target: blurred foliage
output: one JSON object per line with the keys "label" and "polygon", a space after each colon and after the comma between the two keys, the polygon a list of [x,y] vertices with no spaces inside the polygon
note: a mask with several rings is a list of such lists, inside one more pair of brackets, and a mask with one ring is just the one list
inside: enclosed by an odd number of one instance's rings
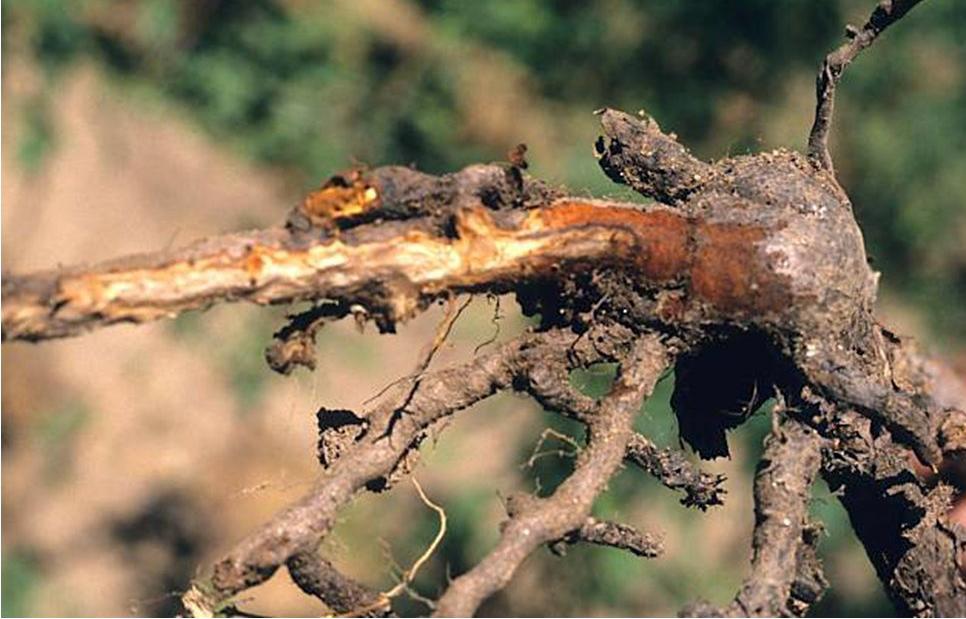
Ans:
{"label": "blurred foliage", "polygon": [[43,480],[50,485],[68,483],[73,467],[73,460],[78,438],[91,418],[91,411],[83,401],[72,400],[63,405],[42,413],[34,426],[31,438],[44,457]]}
{"label": "blurred foliage", "polygon": [[[94,62],[130,92],[173,103],[218,142],[259,163],[278,168],[306,188],[356,159],[374,164],[409,163],[439,173],[479,160],[498,159],[536,123],[551,151],[532,150],[534,169],[577,190],[617,192],[596,170],[588,148],[595,134],[592,110],[606,104],[634,111],[643,107],[702,156],[712,158],[782,146],[802,149],[811,120],[814,73],[824,53],[840,42],[844,23],[865,20],[873,0],[748,0],[738,3],[645,0],[520,0],[392,2],[225,0],[79,0],[68,5],[54,0],[10,0],[3,4],[3,51],[27,57],[44,72],[40,88],[17,106],[24,126],[16,154],[24,168],[36,170],[58,142],[51,114],[59,81],[74,62]],[[953,0],[932,0],[914,11],[848,70],[839,93],[832,149],[841,180],[852,197],[876,267],[884,271],[884,285],[923,309],[945,345],[961,345],[966,329],[966,163],[966,4]],[[709,574],[698,552],[672,561],[646,562],[606,549],[576,548],[570,561],[552,563],[556,611],[618,612],[660,587],[668,599],[687,602],[697,590],[723,603],[741,580],[741,570]],[[432,577],[465,570],[482,550],[477,515],[489,494],[469,487],[464,495],[447,500],[451,528]],[[680,509],[676,497],[648,481],[622,475],[597,507],[613,514],[642,499],[686,532],[699,525],[703,515]],[[256,406],[261,388],[261,342],[246,341],[225,347],[223,357],[247,404]],[[826,495],[814,507],[830,532],[822,551],[832,567],[856,550],[844,512]],[[661,381],[638,426],[664,445],[676,444],[676,433],[667,402],[674,380]],[[881,591],[842,595],[834,588],[818,611],[831,614],[883,612]],[[572,464],[568,458],[540,458],[525,475],[528,483],[551,489]],[[751,464],[768,427],[768,415],[758,414],[738,432]],[[572,378],[587,394],[602,395],[613,375],[613,368],[598,368]],[[7,596],[7,584],[29,577],[30,563],[4,557],[4,615],[20,598]],[[362,364],[372,355],[348,342],[326,342]],[[547,413],[542,426],[581,437],[578,428]],[[75,414],[51,435],[69,434],[84,418]],[[421,519],[413,538],[432,536],[433,521]],[[522,462],[528,458],[540,429],[517,449]],[[187,338],[193,329],[188,316],[172,327]],[[484,610],[508,612],[498,596]],[[467,78],[485,72],[485,83]]]}
{"label": "blurred foliage", "polygon": [[962,208],[966,190],[966,5],[960,2],[943,1],[925,4],[885,37],[880,46],[859,60],[843,81],[839,107],[837,152],[844,174],[843,183],[852,196],[875,266],[883,271],[885,284],[900,288],[912,302],[930,311],[935,332],[942,334],[946,343],[960,344],[966,335],[966,209]]}
{"label": "blurred foliage", "polygon": [[227,341],[224,347],[218,349],[215,355],[216,363],[228,379],[239,406],[238,410],[243,414],[248,414],[256,410],[261,402],[267,379],[274,376],[267,367],[264,359],[265,343],[264,334],[269,332],[272,326],[278,319],[264,313],[249,316],[241,335]]}
{"label": "blurred foliage", "polygon": [[[689,144],[702,141],[712,129],[719,101],[739,91],[756,99],[771,97],[791,70],[813,65],[840,24],[839,12],[829,2],[752,0],[725,6],[707,2],[596,2],[509,0],[476,3],[453,0],[428,1],[430,13],[438,18],[442,30],[463,37],[473,37],[511,54],[531,71],[543,96],[592,109],[605,104],[633,110],[646,105],[650,114],[668,126],[674,127]],[[733,139],[752,144],[754,127],[734,128]]]}
{"label": "blurred foliage", "polygon": [[36,561],[28,554],[14,550],[3,552],[2,561],[2,574],[0,578],[2,585],[0,613],[5,617],[28,616],[35,587],[40,577],[40,573]]}

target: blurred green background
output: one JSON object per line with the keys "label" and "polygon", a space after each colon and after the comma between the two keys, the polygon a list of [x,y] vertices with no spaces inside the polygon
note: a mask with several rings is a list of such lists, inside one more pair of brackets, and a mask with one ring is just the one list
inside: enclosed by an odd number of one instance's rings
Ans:
{"label": "blurred green background", "polygon": [[[79,69],[93,67],[108,96],[134,108],[175,110],[172,115],[216,148],[278,180],[285,195],[296,196],[352,162],[413,164],[426,171],[445,172],[476,161],[499,160],[516,142],[527,142],[532,173],[581,193],[630,196],[599,174],[591,154],[597,107],[644,109],[702,157],[710,159],[783,146],[802,149],[811,123],[815,71],[824,54],[842,41],[844,23],[863,23],[874,3],[855,0],[636,1],[492,0],[197,1],[135,0],[122,2],[9,0],[3,4],[4,81],[12,62],[29,68],[29,85],[4,86],[5,119],[16,127],[16,140],[4,143],[4,162],[26,178],[43,178],[62,143],[58,115],[64,86]],[[849,69],[839,90],[831,151],[842,183],[852,199],[875,267],[883,272],[883,310],[909,332],[957,359],[966,335],[966,99],[966,4],[952,0],[929,0],[888,33]],[[729,510],[707,516],[680,508],[676,497],[632,471],[623,473],[601,501],[597,513],[655,525],[669,536],[669,556],[647,562],[609,550],[575,547],[563,560],[544,555],[526,564],[518,584],[483,607],[487,614],[669,614],[698,595],[724,603],[745,575],[750,517],[749,480],[769,420],[763,412],[740,429],[734,460],[721,466],[732,475]],[[492,479],[469,480],[443,493],[451,527],[443,547],[417,583],[422,593],[435,596],[448,571],[457,575],[472,565],[494,540],[500,516]],[[814,612],[831,615],[891,613],[835,499],[818,489],[814,509],[829,529],[822,547],[833,588]],[[240,338],[222,344],[214,361],[228,373],[242,410],[257,410],[267,374],[259,353],[279,315],[258,315]],[[31,613],[46,562],[29,543],[4,540],[3,615]],[[387,513],[382,497],[364,497],[339,527],[349,555],[368,556],[355,573],[373,583],[387,582],[371,527]],[[511,433],[510,464],[522,485],[549,491],[569,466],[568,458],[544,457],[533,470],[519,471],[543,426],[580,434],[549,414],[534,412],[524,432]],[[392,492],[399,518],[389,532],[397,560],[417,556],[436,526],[405,487]],[[667,409],[670,376],[642,417],[642,427],[663,444],[676,444],[675,428]],[[94,413],[77,404],[34,434],[54,437],[13,444],[24,450],[62,440]],[[446,437],[426,451],[427,467],[441,476],[475,444]],[[367,369],[385,361],[340,331],[323,343]],[[491,305],[476,303],[462,335],[469,349],[489,334]],[[189,342],[215,323],[188,316],[166,327],[170,337]],[[147,583],[139,594],[184,586],[195,564],[182,559],[161,585]],[[587,389],[601,391],[609,376],[604,369],[576,379]],[[507,334],[523,324],[509,300],[503,306]],[[240,212],[220,214],[238,226],[265,222]],[[169,612],[168,602],[154,601],[147,612]],[[422,612],[418,603],[400,602],[401,612]],[[4,448],[9,446],[10,423],[5,409]]]}

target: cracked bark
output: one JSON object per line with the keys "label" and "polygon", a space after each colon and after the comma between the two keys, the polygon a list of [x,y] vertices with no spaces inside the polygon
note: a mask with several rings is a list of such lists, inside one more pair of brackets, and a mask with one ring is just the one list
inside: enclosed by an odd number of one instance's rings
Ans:
{"label": "cracked bark", "polygon": [[[704,456],[727,454],[727,431],[744,420],[736,413],[776,391],[789,403],[779,431],[770,442],[756,481],[756,526],[752,574],[729,608],[694,605],[689,612],[730,614],[802,614],[824,585],[815,552],[816,530],[804,517],[808,486],[818,469],[841,499],[889,595],[903,614],[964,615],[966,536],[946,516],[956,470],[963,469],[966,399],[935,364],[879,325],[873,311],[879,275],[871,271],[850,202],[835,177],[827,145],[835,84],[850,61],[918,1],[884,0],[850,42],[829,56],[819,77],[816,115],[807,156],[784,150],[701,162],[651,120],[608,109],[600,111],[603,132],[595,152],[607,176],[659,202],[645,205],[572,196],[525,174],[522,153],[509,164],[481,164],[436,177],[403,167],[357,168],[333,177],[292,211],[280,227],[207,239],[180,250],[125,258],[99,265],[3,277],[2,335],[5,342],[64,338],[118,322],[142,323],[233,300],[265,304],[311,301],[316,305],[279,330],[266,358],[279,372],[313,364],[314,333],[328,320],[351,315],[388,332],[438,299],[468,293],[515,294],[525,314],[541,317],[535,330],[467,364],[406,379],[371,413],[320,410],[320,458],[326,471],[312,492],[237,545],[185,596],[186,605],[195,613],[227,610],[232,597],[287,565],[302,588],[319,598],[360,600],[373,592],[336,575],[313,553],[339,511],[359,490],[382,490],[409,474],[418,455],[415,449],[447,417],[500,390],[524,390],[546,407],[588,424],[590,438],[573,475],[549,499],[517,498],[497,548],[444,593],[436,612],[473,612],[484,598],[504,585],[532,549],[578,541],[606,543],[645,555],[656,548],[630,526],[587,521],[595,498],[622,462],[634,464],[685,495],[682,502],[705,509],[723,501],[722,479],[700,472],[681,450],[659,449],[648,437],[631,432],[629,419],[673,356],[678,374],[673,401],[683,440]],[[621,361],[621,374],[611,395],[598,403],[569,387],[568,372],[598,361]],[[940,473],[934,480],[917,476],[909,452]]]}

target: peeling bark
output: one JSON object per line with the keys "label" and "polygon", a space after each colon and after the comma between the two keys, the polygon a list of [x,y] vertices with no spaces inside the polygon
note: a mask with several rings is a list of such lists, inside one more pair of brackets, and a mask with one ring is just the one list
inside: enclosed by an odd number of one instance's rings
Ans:
{"label": "peeling bark", "polygon": [[[417,446],[449,416],[500,390],[523,390],[547,408],[586,424],[589,436],[573,474],[550,498],[515,497],[499,542],[482,562],[455,580],[435,608],[438,615],[473,613],[484,599],[504,586],[531,551],[544,544],[601,543],[649,557],[659,551],[657,542],[628,525],[589,520],[593,501],[625,461],[685,494],[682,503],[706,509],[723,501],[722,479],[702,472],[680,451],[659,449],[630,425],[641,402],[673,359],[676,363],[675,410],[683,439],[705,458],[728,454],[727,432],[764,399],[777,393],[787,405],[755,478],[756,523],[751,574],[731,606],[692,605],[688,614],[801,615],[820,596],[825,584],[816,552],[818,528],[806,516],[808,489],[819,471],[840,496],[877,572],[900,612],[921,615],[966,615],[966,532],[947,518],[953,483],[962,483],[966,443],[966,390],[939,367],[879,324],[873,312],[879,275],[870,269],[849,200],[835,178],[826,143],[835,85],[850,61],[919,0],[884,0],[852,41],[829,56],[819,77],[817,110],[807,155],[781,150],[702,163],[651,119],[603,109],[596,153],[604,173],[658,203],[615,202],[572,196],[527,175],[521,146],[506,164],[480,164],[438,177],[402,167],[356,168],[334,176],[299,204],[280,227],[207,239],[180,250],[120,259],[102,264],[3,278],[2,334],[4,342],[74,336],[109,324],[147,322],[233,300],[269,304],[311,301],[313,308],[289,318],[265,356],[282,373],[313,365],[314,334],[326,321],[350,315],[375,322],[385,333],[440,298],[475,292],[515,294],[525,314],[541,316],[535,330],[463,366],[427,373],[427,360],[371,413],[319,409],[319,457],[325,472],[313,491],[228,552],[183,600],[194,614],[226,611],[234,595],[263,582],[285,564],[301,588],[343,613],[392,612],[385,597],[339,574],[315,552],[341,508],[362,490],[381,491],[410,473],[418,457]],[[598,402],[570,387],[569,371],[600,361],[620,362],[622,370],[610,394]],[[917,475],[916,458],[937,474]]]}

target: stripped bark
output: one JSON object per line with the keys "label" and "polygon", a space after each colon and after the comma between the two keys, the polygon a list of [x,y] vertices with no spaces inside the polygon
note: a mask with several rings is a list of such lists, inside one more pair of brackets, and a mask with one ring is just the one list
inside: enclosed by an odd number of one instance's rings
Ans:
{"label": "stripped bark", "polygon": [[[287,565],[302,588],[344,612],[391,612],[380,595],[339,575],[314,552],[341,508],[363,489],[380,491],[410,473],[421,441],[447,417],[500,390],[524,390],[544,406],[587,424],[589,437],[573,474],[550,498],[517,497],[497,547],[479,564],[455,580],[439,602],[436,614],[468,614],[503,586],[535,547],[579,542],[604,543],[649,557],[658,547],[630,526],[588,520],[593,502],[623,462],[634,464],[685,495],[681,502],[704,509],[722,502],[722,479],[699,471],[679,450],[663,449],[631,429],[631,419],[673,356],[676,364],[674,407],[683,440],[705,458],[728,454],[727,432],[776,390],[788,401],[787,417],[769,443],[756,482],[756,525],[752,574],[730,607],[692,606],[693,614],[803,614],[825,586],[816,554],[817,530],[805,517],[809,486],[818,468],[841,498],[877,572],[900,612],[925,615],[964,614],[966,535],[946,518],[953,483],[966,455],[966,396],[956,399],[935,365],[878,324],[874,314],[878,274],[871,271],[850,202],[835,178],[827,145],[835,84],[850,61],[919,0],[883,0],[863,29],[827,58],[818,82],[818,104],[807,156],[783,150],[702,163],[655,122],[608,109],[600,111],[603,133],[595,151],[604,173],[659,203],[614,202],[571,196],[527,175],[521,147],[507,164],[476,165],[437,177],[401,167],[357,168],[334,176],[297,206],[279,228],[216,237],[185,248],[94,265],[3,278],[2,340],[41,341],[122,322],[141,323],[232,300],[268,304],[310,301],[314,304],[278,332],[266,358],[280,372],[313,365],[314,334],[326,321],[349,315],[374,322],[386,333],[439,298],[474,292],[515,294],[525,314],[541,317],[535,330],[463,366],[427,373],[428,359],[370,414],[320,409],[320,460],[326,471],[312,492],[233,548],[184,598],[194,614],[230,610],[231,598]],[[598,403],[569,386],[569,371],[600,361],[619,361],[622,369],[611,394]],[[910,453],[939,474],[918,477]]]}

